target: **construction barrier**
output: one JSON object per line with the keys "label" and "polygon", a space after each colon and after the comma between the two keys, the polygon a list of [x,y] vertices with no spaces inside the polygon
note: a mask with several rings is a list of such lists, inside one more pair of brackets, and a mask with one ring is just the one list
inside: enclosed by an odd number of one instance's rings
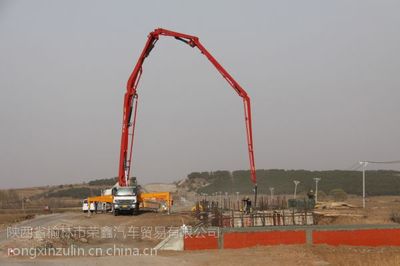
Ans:
{"label": "construction barrier", "polygon": [[224,233],[223,238],[224,236],[223,248],[238,248],[251,247],[259,245],[269,245],[292,244],[306,244],[306,236],[305,231],[268,231],[266,232],[236,232]]}
{"label": "construction barrier", "polygon": [[362,246],[400,246],[400,229],[368,229],[364,230],[345,230],[337,231],[339,230],[327,231],[313,231],[313,244],[343,245]]}
{"label": "construction barrier", "polygon": [[[400,246],[400,226],[394,225],[348,225],[336,226],[288,226],[262,227],[224,228],[209,228],[214,234],[205,233],[193,235],[186,235],[184,238],[184,250],[219,249],[232,249],[258,246],[279,245],[304,244],[311,244],[316,245],[320,244],[335,245],[368,246]],[[218,234],[214,233],[218,230]]]}
{"label": "construction barrier", "polygon": [[202,234],[204,235],[189,236],[185,236],[184,239],[184,249],[187,250],[195,250],[214,249],[218,249],[218,238],[215,236],[210,236],[206,235]]}

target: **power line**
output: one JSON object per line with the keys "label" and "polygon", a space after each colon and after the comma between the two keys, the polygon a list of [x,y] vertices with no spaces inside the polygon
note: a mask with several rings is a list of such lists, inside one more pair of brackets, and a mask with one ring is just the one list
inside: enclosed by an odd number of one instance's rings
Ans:
{"label": "power line", "polygon": [[362,166],[362,186],[363,196],[362,194],[363,202],[363,208],[365,208],[365,182],[366,168],[368,164],[395,164],[400,163],[400,160],[395,160],[391,161],[362,161],[355,163],[348,168],[347,171],[355,171],[361,168]]}
{"label": "power line", "polygon": [[400,160],[397,160],[393,161],[364,161],[368,163],[381,164],[395,164],[400,163]]}
{"label": "power line", "polygon": [[400,162],[400,160],[394,160],[392,161],[365,161],[357,162],[352,165],[348,168],[345,170],[350,171],[355,171],[361,168],[362,167],[362,163],[379,164],[399,164]]}
{"label": "power line", "polygon": [[347,169],[345,170],[350,171],[355,171],[362,167],[359,162],[354,163],[351,167],[350,167]]}

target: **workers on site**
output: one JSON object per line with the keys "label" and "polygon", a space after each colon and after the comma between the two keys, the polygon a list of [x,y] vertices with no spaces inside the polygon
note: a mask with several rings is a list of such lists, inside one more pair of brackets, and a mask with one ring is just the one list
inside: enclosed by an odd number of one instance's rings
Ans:
{"label": "workers on site", "polygon": [[315,195],[312,189],[307,193],[307,195],[310,200],[314,200],[315,199]]}
{"label": "workers on site", "polygon": [[243,199],[244,210],[246,214],[249,214],[251,211],[251,207],[252,203],[249,197],[245,197],[247,198]]}

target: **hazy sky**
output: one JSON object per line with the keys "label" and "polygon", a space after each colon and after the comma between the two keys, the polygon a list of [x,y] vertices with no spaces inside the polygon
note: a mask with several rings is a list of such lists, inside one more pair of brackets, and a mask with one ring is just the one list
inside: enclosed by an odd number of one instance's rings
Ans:
{"label": "hazy sky", "polygon": [[[359,160],[400,160],[400,1],[171,1],[0,1],[0,188],[80,182],[117,175],[123,98],[126,82],[150,31],[160,27],[195,35],[248,92],[252,99],[256,168],[313,169],[346,169]],[[133,171],[141,183],[170,181],[182,178],[192,171],[248,169],[242,103],[240,98],[199,51],[165,36],[160,40],[145,64],[139,93],[140,97]],[[394,169],[400,169],[400,165],[390,165]]]}

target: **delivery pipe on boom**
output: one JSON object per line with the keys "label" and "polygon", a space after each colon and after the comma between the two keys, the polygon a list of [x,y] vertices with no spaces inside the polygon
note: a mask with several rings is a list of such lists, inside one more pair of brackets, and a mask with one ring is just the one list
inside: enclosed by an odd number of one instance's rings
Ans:
{"label": "delivery pipe on boom", "polygon": [[127,90],[124,96],[124,102],[121,141],[119,169],[118,181],[120,186],[127,186],[128,184],[132,162],[133,147],[136,119],[138,99],[137,89],[142,72],[142,66],[146,57],[148,56],[158,40],[160,35],[172,37],[187,44],[192,47],[197,47],[203,55],[205,55],[223,77],[231,86],[243,100],[245,120],[248,151],[250,166],[250,178],[254,185],[255,202],[255,206],[257,202],[257,185],[254,155],[252,128],[251,103],[250,98],[246,92],[236,81],[219,63],[200,42],[198,37],[159,28],[149,33],[147,41],[135,66],[131,74],[127,83]]}

